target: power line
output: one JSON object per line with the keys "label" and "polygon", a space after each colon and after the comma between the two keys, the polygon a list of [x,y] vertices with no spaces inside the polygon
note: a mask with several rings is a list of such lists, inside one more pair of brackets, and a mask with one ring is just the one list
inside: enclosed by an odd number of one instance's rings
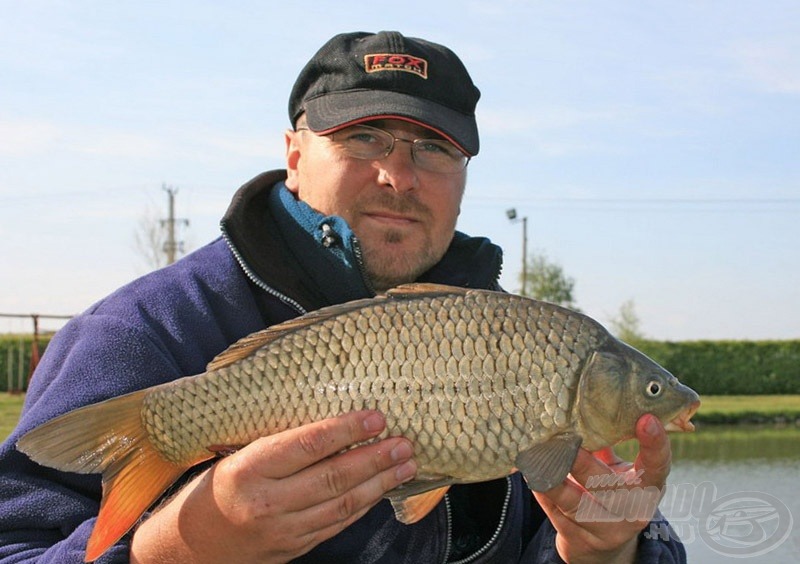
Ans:
{"label": "power line", "polygon": [[472,196],[466,194],[463,202],[464,206],[477,205],[483,206],[490,205],[527,205],[539,208],[558,209],[569,211],[591,211],[595,210],[624,211],[632,210],[644,212],[669,213],[722,213],[745,214],[784,213],[795,214],[800,212],[800,198],[614,198],[592,197],[540,197],[530,196],[516,197],[510,196],[494,197]]}
{"label": "power line", "polygon": [[475,201],[494,201],[498,202],[507,201],[520,201],[542,203],[574,203],[579,204],[583,203],[596,204],[654,204],[677,205],[738,204],[753,204],[758,205],[781,204],[800,204],[800,198],[618,198],[596,197],[536,197],[526,196],[518,197],[514,196],[492,197],[469,197],[467,194],[466,198]]}

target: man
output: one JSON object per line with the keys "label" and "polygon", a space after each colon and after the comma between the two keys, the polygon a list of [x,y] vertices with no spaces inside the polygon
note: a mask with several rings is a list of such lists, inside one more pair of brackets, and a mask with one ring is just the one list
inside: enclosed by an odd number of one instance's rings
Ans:
{"label": "man", "polygon": [[[265,173],[240,188],[222,222],[223,237],[167,268],[144,277],[117,291],[65,326],[51,342],[34,379],[20,424],[0,454],[0,556],[60,563],[82,560],[101,496],[99,478],[58,472],[37,466],[14,448],[15,441],[26,431],[72,408],[202,371],[209,360],[241,336],[324,306],[369,296],[402,283],[418,280],[497,290],[501,252],[487,240],[454,232],[470,157],[479,151],[474,109],[480,95],[458,57],[445,47],[392,32],[343,34],[329,40],[303,69],[290,96],[291,131],[286,132],[286,170]],[[379,435],[386,425],[381,413],[361,411],[260,439],[188,477],[136,528],[98,559],[103,562],[408,562],[586,562],[684,559],[682,546],[673,538],[651,539],[639,534],[648,521],[582,522],[576,515],[587,477],[610,472],[620,463],[608,452],[594,456],[582,450],[567,482],[534,498],[518,473],[502,480],[453,487],[444,502],[416,525],[400,525],[383,495],[414,476],[413,444],[399,436],[343,452],[347,447]],[[662,425],[647,415],[638,422],[640,487],[664,486],[671,452]]]}

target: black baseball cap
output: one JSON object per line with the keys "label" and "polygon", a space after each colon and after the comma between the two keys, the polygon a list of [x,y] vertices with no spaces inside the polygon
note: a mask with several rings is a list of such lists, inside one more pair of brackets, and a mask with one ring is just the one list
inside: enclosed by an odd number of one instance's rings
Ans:
{"label": "black baseball cap", "polygon": [[383,31],[376,34],[361,32],[339,34],[327,42],[303,68],[292,90],[289,101],[289,115],[293,127],[302,113],[306,114],[309,129],[319,134],[326,134],[347,126],[374,119],[391,118],[409,121],[434,130],[470,156],[477,155],[479,148],[479,139],[474,109],[481,95],[458,56],[446,47],[425,40],[403,36],[400,32]]}

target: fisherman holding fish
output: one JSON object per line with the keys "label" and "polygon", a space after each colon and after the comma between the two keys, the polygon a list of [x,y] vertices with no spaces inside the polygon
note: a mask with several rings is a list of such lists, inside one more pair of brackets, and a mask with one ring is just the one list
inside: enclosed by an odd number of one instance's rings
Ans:
{"label": "fisherman holding fish", "polygon": [[[474,110],[480,94],[459,58],[445,46],[391,32],[341,34],[328,41],[302,70],[290,95],[285,169],[263,173],[240,188],[221,222],[222,236],[170,266],[131,282],[69,322],[52,340],[34,376],[19,425],[0,450],[0,560],[48,562],[235,562],[394,563],[683,562],[683,546],[655,511],[669,472],[671,453],[664,426],[689,431],[698,396],[647,358],[617,341],[586,316],[499,292],[501,251],[486,239],[455,231],[470,159],[480,151]],[[632,489],[652,493],[646,514],[614,514]],[[641,450],[634,465],[619,461],[607,445],[635,435]],[[585,484],[600,484],[604,495],[595,497]]]}

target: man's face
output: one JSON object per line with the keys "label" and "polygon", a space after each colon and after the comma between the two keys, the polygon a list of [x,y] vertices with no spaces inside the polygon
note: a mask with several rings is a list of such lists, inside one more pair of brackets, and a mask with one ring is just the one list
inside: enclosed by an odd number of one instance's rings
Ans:
{"label": "man's face", "polygon": [[[419,169],[412,160],[410,143],[397,142],[389,157],[373,160],[359,159],[343,154],[340,148],[328,138],[304,130],[286,133],[288,178],[286,184],[296,197],[324,215],[339,215],[346,220],[358,238],[363,252],[364,265],[376,290],[382,291],[402,283],[412,282],[441,259],[452,239],[466,182],[466,171],[444,174]],[[433,131],[401,120],[377,120],[368,124],[388,131],[396,137],[408,140],[439,137]]]}

